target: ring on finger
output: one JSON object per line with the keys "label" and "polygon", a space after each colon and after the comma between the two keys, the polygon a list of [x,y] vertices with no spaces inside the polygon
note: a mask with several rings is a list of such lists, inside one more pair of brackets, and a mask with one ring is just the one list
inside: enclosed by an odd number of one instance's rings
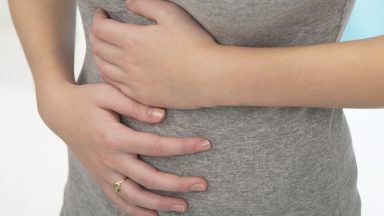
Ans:
{"label": "ring on finger", "polygon": [[112,189],[117,193],[119,193],[121,190],[122,183],[128,178],[126,176],[125,178],[121,180],[116,182],[112,185]]}

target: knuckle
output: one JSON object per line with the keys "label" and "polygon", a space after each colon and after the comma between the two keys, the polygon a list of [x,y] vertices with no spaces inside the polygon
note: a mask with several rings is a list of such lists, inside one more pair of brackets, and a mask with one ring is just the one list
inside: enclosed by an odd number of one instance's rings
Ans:
{"label": "knuckle", "polygon": [[[136,100],[136,97],[132,88],[129,86],[125,84],[124,85],[117,82],[114,82],[113,85],[118,89],[126,96],[127,96],[128,100],[132,98],[135,98]],[[130,105],[128,105],[128,109],[130,113],[131,116],[132,114],[132,117],[135,117],[135,111],[132,111],[130,107]]]}
{"label": "knuckle", "polygon": [[166,210],[169,209],[170,203],[168,199],[164,197],[162,197],[158,199],[156,205],[157,208],[162,210]]}
{"label": "knuckle", "polygon": [[109,133],[105,131],[101,132],[100,131],[98,135],[99,139],[99,143],[100,142],[108,149],[113,151],[117,150],[118,146],[118,145],[114,136]]}
{"label": "knuckle", "polygon": [[100,33],[102,29],[101,26],[102,28],[100,21],[96,20],[93,20],[92,27],[91,25],[91,30],[95,35],[96,33],[96,35]]}
{"label": "knuckle", "polygon": [[93,54],[99,54],[99,44],[95,41],[94,40],[91,46],[91,50]]}
{"label": "knuckle", "polygon": [[[153,103],[153,99],[152,101],[150,100],[153,96],[150,94],[149,94],[145,92],[150,91],[145,88],[145,86],[139,84],[142,82],[135,82],[135,81],[134,77],[132,80],[131,93],[133,98],[142,104],[149,104]],[[152,93],[153,95],[153,92]]]}
{"label": "knuckle", "polygon": [[[94,92],[93,93],[95,101],[99,103],[100,104],[105,104],[105,102],[107,102],[112,95],[111,94],[114,89],[111,85],[104,84],[100,84],[99,86],[99,90]],[[103,134],[104,130],[102,130],[98,132]]]}
{"label": "knuckle", "polygon": [[161,19],[164,19],[166,17],[168,16],[166,15],[170,13],[166,11],[168,10],[164,8],[161,8],[160,10],[159,8],[158,15]]}
{"label": "knuckle", "polygon": [[150,150],[154,157],[155,156],[161,156],[163,153],[163,144],[161,142],[154,140],[156,141],[151,142],[150,149]]}
{"label": "knuckle", "polygon": [[108,96],[106,92],[100,91],[101,92],[97,92],[99,93],[94,95],[96,96],[98,101],[103,102],[107,100]]}
{"label": "knuckle", "polygon": [[142,178],[139,180],[141,185],[148,189],[157,189],[156,185],[156,181],[155,179],[157,178],[153,178],[145,177],[143,178]]}
{"label": "knuckle", "polygon": [[142,114],[143,110],[141,106],[140,106],[138,102],[134,101],[131,101],[130,106],[130,108],[132,115],[136,116],[140,116]]}
{"label": "knuckle", "polygon": [[96,154],[98,155],[97,156],[100,162],[105,165],[109,167],[113,166],[112,160],[108,157],[108,155],[101,152]]}
{"label": "knuckle", "polygon": [[173,14],[175,10],[175,6],[172,4],[165,4],[167,5],[162,5],[164,6],[160,8],[158,12],[159,12],[159,16],[162,18],[169,17],[169,14]]}
{"label": "knuckle", "polygon": [[141,6],[140,1],[135,0],[131,0],[129,4],[129,8],[132,9],[141,11],[140,10],[140,4]]}
{"label": "knuckle", "polygon": [[100,74],[101,75],[105,77],[108,77],[108,73],[110,70],[108,64],[103,63],[99,63],[98,66],[98,67]]}
{"label": "knuckle", "polygon": [[184,154],[188,154],[194,152],[193,146],[195,146],[190,144],[192,143],[187,142],[183,142],[181,145],[181,152],[179,153]]}
{"label": "knuckle", "polygon": [[185,192],[189,192],[189,189],[186,183],[185,184],[185,180],[184,178],[179,176],[175,176],[175,189],[176,191]]}
{"label": "knuckle", "polygon": [[119,89],[126,95],[133,98],[136,98],[133,90],[130,86],[125,85],[121,85],[120,87],[119,85]]}

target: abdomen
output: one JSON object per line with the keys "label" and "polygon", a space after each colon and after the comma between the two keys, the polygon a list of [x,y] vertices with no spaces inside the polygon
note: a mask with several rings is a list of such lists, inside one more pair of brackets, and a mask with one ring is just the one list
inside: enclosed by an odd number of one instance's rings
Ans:
{"label": "abdomen", "polygon": [[[180,136],[203,136],[211,140],[213,145],[210,151],[190,155],[167,157],[160,157],[140,156],[143,160],[163,171],[179,175],[202,176],[207,179],[209,185],[206,192],[182,193],[155,191],[160,194],[184,197],[190,204],[189,215],[290,215],[289,211],[294,215],[335,215],[340,207],[339,200],[341,194],[351,194],[356,196],[354,159],[348,127],[346,123],[341,109],[336,109],[332,119],[332,109],[311,108],[255,107],[221,107],[185,111],[177,110],[168,110],[167,119],[158,125],[149,125],[133,120],[123,118],[123,122],[131,127],[141,131],[147,131],[163,135]],[[349,187],[341,187],[346,182],[350,182]],[[163,213],[163,215],[172,215],[172,213]],[[355,200],[352,204],[357,205]]]}

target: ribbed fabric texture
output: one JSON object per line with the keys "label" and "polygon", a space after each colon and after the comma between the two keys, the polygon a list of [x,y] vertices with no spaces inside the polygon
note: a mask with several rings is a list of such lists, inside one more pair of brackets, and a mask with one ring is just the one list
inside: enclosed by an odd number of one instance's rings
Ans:
{"label": "ribbed fabric texture", "polygon": [[[189,211],[185,213],[160,212],[160,215],[229,216],[237,215],[272,216],[360,216],[360,199],[356,184],[357,180],[357,171],[350,131],[342,109],[335,108],[297,107],[216,107],[191,110],[168,109],[166,121],[156,125],[150,125],[126,118],[121,118],[124,123],[135,129],[164,135],[181,136],[204,136],[211,140],[213,146],[210,151],[191,155],[167,157],[158,157],[140,156],[144,161],[164,171],[181,175],[204,176],[210,185],[206,192],[181,193],[153,191],[160,194],[183,197],[189,202]],[[235,45],[261,47],[290,46],[334,42],[339,40],[354,4],[353,0],[172,0],[189,13],[223,45]],[[92,181],[84,168],[69,150],[69,175],[65,190],[61,216],[121,216],[126,215],[116,207]],[[149,19],[134,14],[126,9],[125,0],[79,0],[88,49],[78,84],[94,83],[101,82],[90,52],[88,34],[95,9],[101,7],[108,11],[111,18],[124,22],[146,25],[153,24]]]}

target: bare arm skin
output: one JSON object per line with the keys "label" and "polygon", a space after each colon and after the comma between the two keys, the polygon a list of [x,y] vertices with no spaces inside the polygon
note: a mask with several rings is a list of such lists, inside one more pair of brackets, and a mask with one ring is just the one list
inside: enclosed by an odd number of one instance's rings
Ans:
{"label": "bare arm skin", "polygon": [[76,0],[61,1],[39,0],[26,1],[18,0],[10,0],[9,5],[13,21],[32,72],[34,80],[36,84],[37,95],[40,96],[39,92],[49,89],[48,84],[56,87],[57,83],[74,84],[73,66],[74,52],[74,39],[76,15]]}
{"label": "bare arm skin", "polygon": [[[73,73],[75,12],[75,1],[69,0],[62,1],[52,0],[13,0],[9,2],[14,23],[32,72],[36,88],[36,92],[39,114],[50,129],[62,139],[86,168],[92,178],[115,204],[124,211],[133,215],[158,215],[156,210],[171,211],[185,211],[188,207],[186,201],[178,198],[161,196],[150,192],[145,188],[161,190],[185,192],[206,190],[207,186],[207,181],[203,177],[179,176],[162,172],[138,159],[137,154],[153,156],[165,156],[191,154],[207,150],[210,146],[206,139],[201,137],[189,137],[183,138],[162,136],[136,131],[120,123],[118,113],[150,124],[157,123],[163,120],[165,116],[165,111],[159,108],[146,106],[123,95],[121,91],[109,84],[102,83],[94,84],[76,85]],[[123,183],[122,190],[119,194],[112,191],[112,184],[126,176],[130,178]]]}
{"label": "bare arm skin", "polygon": [[354,41],[290,47],[262,48],[221,45],[181,7],[168,1],[146,0],[132,0],[127,6],[129,10],[156,21],[156,25],[145,26],[123,23],[110,19],[100,9],[95,16],[90,37],[96,64],[104,80],[115,86],[130,97],[149,105],[185,109],[221,106],[280,106],[358,108],[384,108],[384,36]]}
{"label": "bare arm skin", "polygon": [[[362,40],[303,46],[279,48],[257,48],[218,46],[216,68],[214,75],[217,79],[216,85],[212,89],[214,93],[211,98],[217,98],[216,105],[286,106],[311,107],[365,108],[384,108],[384,36]],[[226,62],[221,64],[217,62]],[[220,89],[220,91],[213,90]]]}

